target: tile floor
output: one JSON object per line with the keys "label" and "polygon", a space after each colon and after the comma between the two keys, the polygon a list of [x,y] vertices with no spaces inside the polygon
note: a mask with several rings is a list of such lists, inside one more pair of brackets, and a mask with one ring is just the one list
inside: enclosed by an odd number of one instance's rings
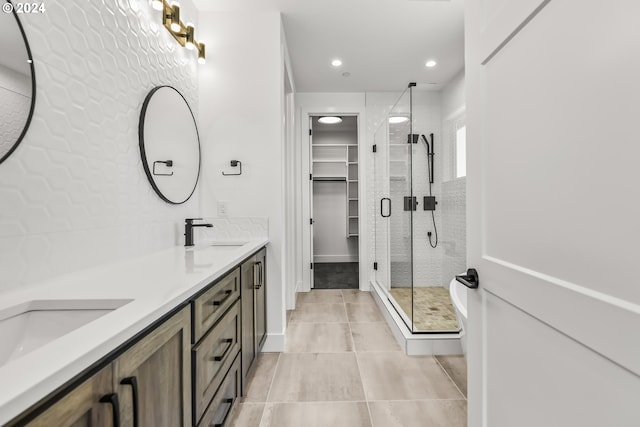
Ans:
{"label": "tile floor", "polygon": [[238,427],[466,427],[466,365],[462,356],[414,357],[406,356],[397,344],[370,294],[353,290],[315,290],[298,296],[297,310],[288,313],[287,343],[285,353],[265,353],[260,356],[249,382],[247,395],[235,410],[230,426]]}

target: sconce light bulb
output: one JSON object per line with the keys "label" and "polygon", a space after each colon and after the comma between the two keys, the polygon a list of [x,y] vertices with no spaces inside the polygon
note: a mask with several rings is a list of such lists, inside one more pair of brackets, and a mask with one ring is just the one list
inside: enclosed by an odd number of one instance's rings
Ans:
{"label": "sconce light bulb", "polygon": [[205,64],[206,62],[205,48],[205,44],[204,43],[200,43],[198,47],[198,63],[201,64]]}
{"label": "sconce light bulb", "polygon": [[187,23],[189,24],[186,24],[185,43],[185,47],[190,50],[194,50],[196,48],[195,44],[194,35],[194,27],[191,23]]}
{"label": "sconce light bulb", "polygon": [[157,10],[162,11],[164,6],[162,0],[152,0],[151,4],[153,9]]}

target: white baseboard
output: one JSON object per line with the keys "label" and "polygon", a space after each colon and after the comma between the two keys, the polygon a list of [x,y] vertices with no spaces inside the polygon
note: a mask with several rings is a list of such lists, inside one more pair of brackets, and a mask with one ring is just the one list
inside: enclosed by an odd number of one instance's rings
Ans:
{"label": "white baseboard", "polygon": [[268,334],[263,345],[262,352],[269,353],[284,352],[285,346],[285,333],[279,334]]}
{"label": "white baseboard", "polygon": [[354,262],[358,262],[358,255],[314,255],[314,263],[341,263]]}

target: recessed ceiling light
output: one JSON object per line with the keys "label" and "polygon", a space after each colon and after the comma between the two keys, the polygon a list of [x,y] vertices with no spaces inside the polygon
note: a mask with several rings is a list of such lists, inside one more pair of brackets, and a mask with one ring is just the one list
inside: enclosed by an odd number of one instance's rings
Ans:
{"label": "recessed ceiling light", "polygon": [[331,65],[334,67],[340,67],[342,65],[342,61],[339,59],[334,59],[333,61],[332,59]]}
{"label": "recessed ceiling light", "polygon": [[425,65],[427,66],[425,67],[431,68],[435,67],[437,64],[438,63],[434,60],[428,60]]}
{"label": "recessed ceiling light", "polygon": [[406,116],[390,116],[388,120],[389,123],[392,124],[397,124],[406,122],[410,119]]}
{"label": "recessed ceiling light", "polygon": [[318,119],[318,122],[324,124],[335,124],[340,123],[342,122],[342,118],[337,116],[323,116]]}

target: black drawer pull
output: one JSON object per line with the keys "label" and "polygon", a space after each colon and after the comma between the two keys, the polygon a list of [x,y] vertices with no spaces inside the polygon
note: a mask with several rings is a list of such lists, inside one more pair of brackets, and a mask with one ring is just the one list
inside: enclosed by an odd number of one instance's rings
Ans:
{"label": "black drawer pull", "polygon": [[219,306],[223,304],[231,295],[234,292],[231,290],[228,290],[224,291],[225,296],[220,300],[213,300],[212,303],[213,306]]}
{"label": "black drawer pull", "polygon": [[139,403],[138,392],[138,387],[136,375],[131,377],[128,377],[121,380],[120,385],[128,385],[132,387],[133,405],[132,409],[133,411],[133,423],[134,427],[139,427],[138,415],[139,411],[138,407]]}
{"label": "black drawer pull", "polygon": [[224,427],[225,424],[233,406],[233,404],[235,400],[235,398],[227,398],[222,401],[222,403],[226,403],[229,404],[228,408],[221,423],[215,424],[214,427]]}
{"label": "black drawer pull", "polygon": [[101,403],[106,403],[111,404],[112,408],[113,420],[113,427],[120,427],[120,410],[118,396],[115,392],[104,396],[98,401]]}
{"label": "black drawer pull", "polygon": [[231,349],[233,345],[233,341],[235,341],[231,338],[226,339],[222,340],[222,342],[228,343],[228,344],[224,351],[222,355],[213,357],[213,360],[218,362],[224,360]]}

